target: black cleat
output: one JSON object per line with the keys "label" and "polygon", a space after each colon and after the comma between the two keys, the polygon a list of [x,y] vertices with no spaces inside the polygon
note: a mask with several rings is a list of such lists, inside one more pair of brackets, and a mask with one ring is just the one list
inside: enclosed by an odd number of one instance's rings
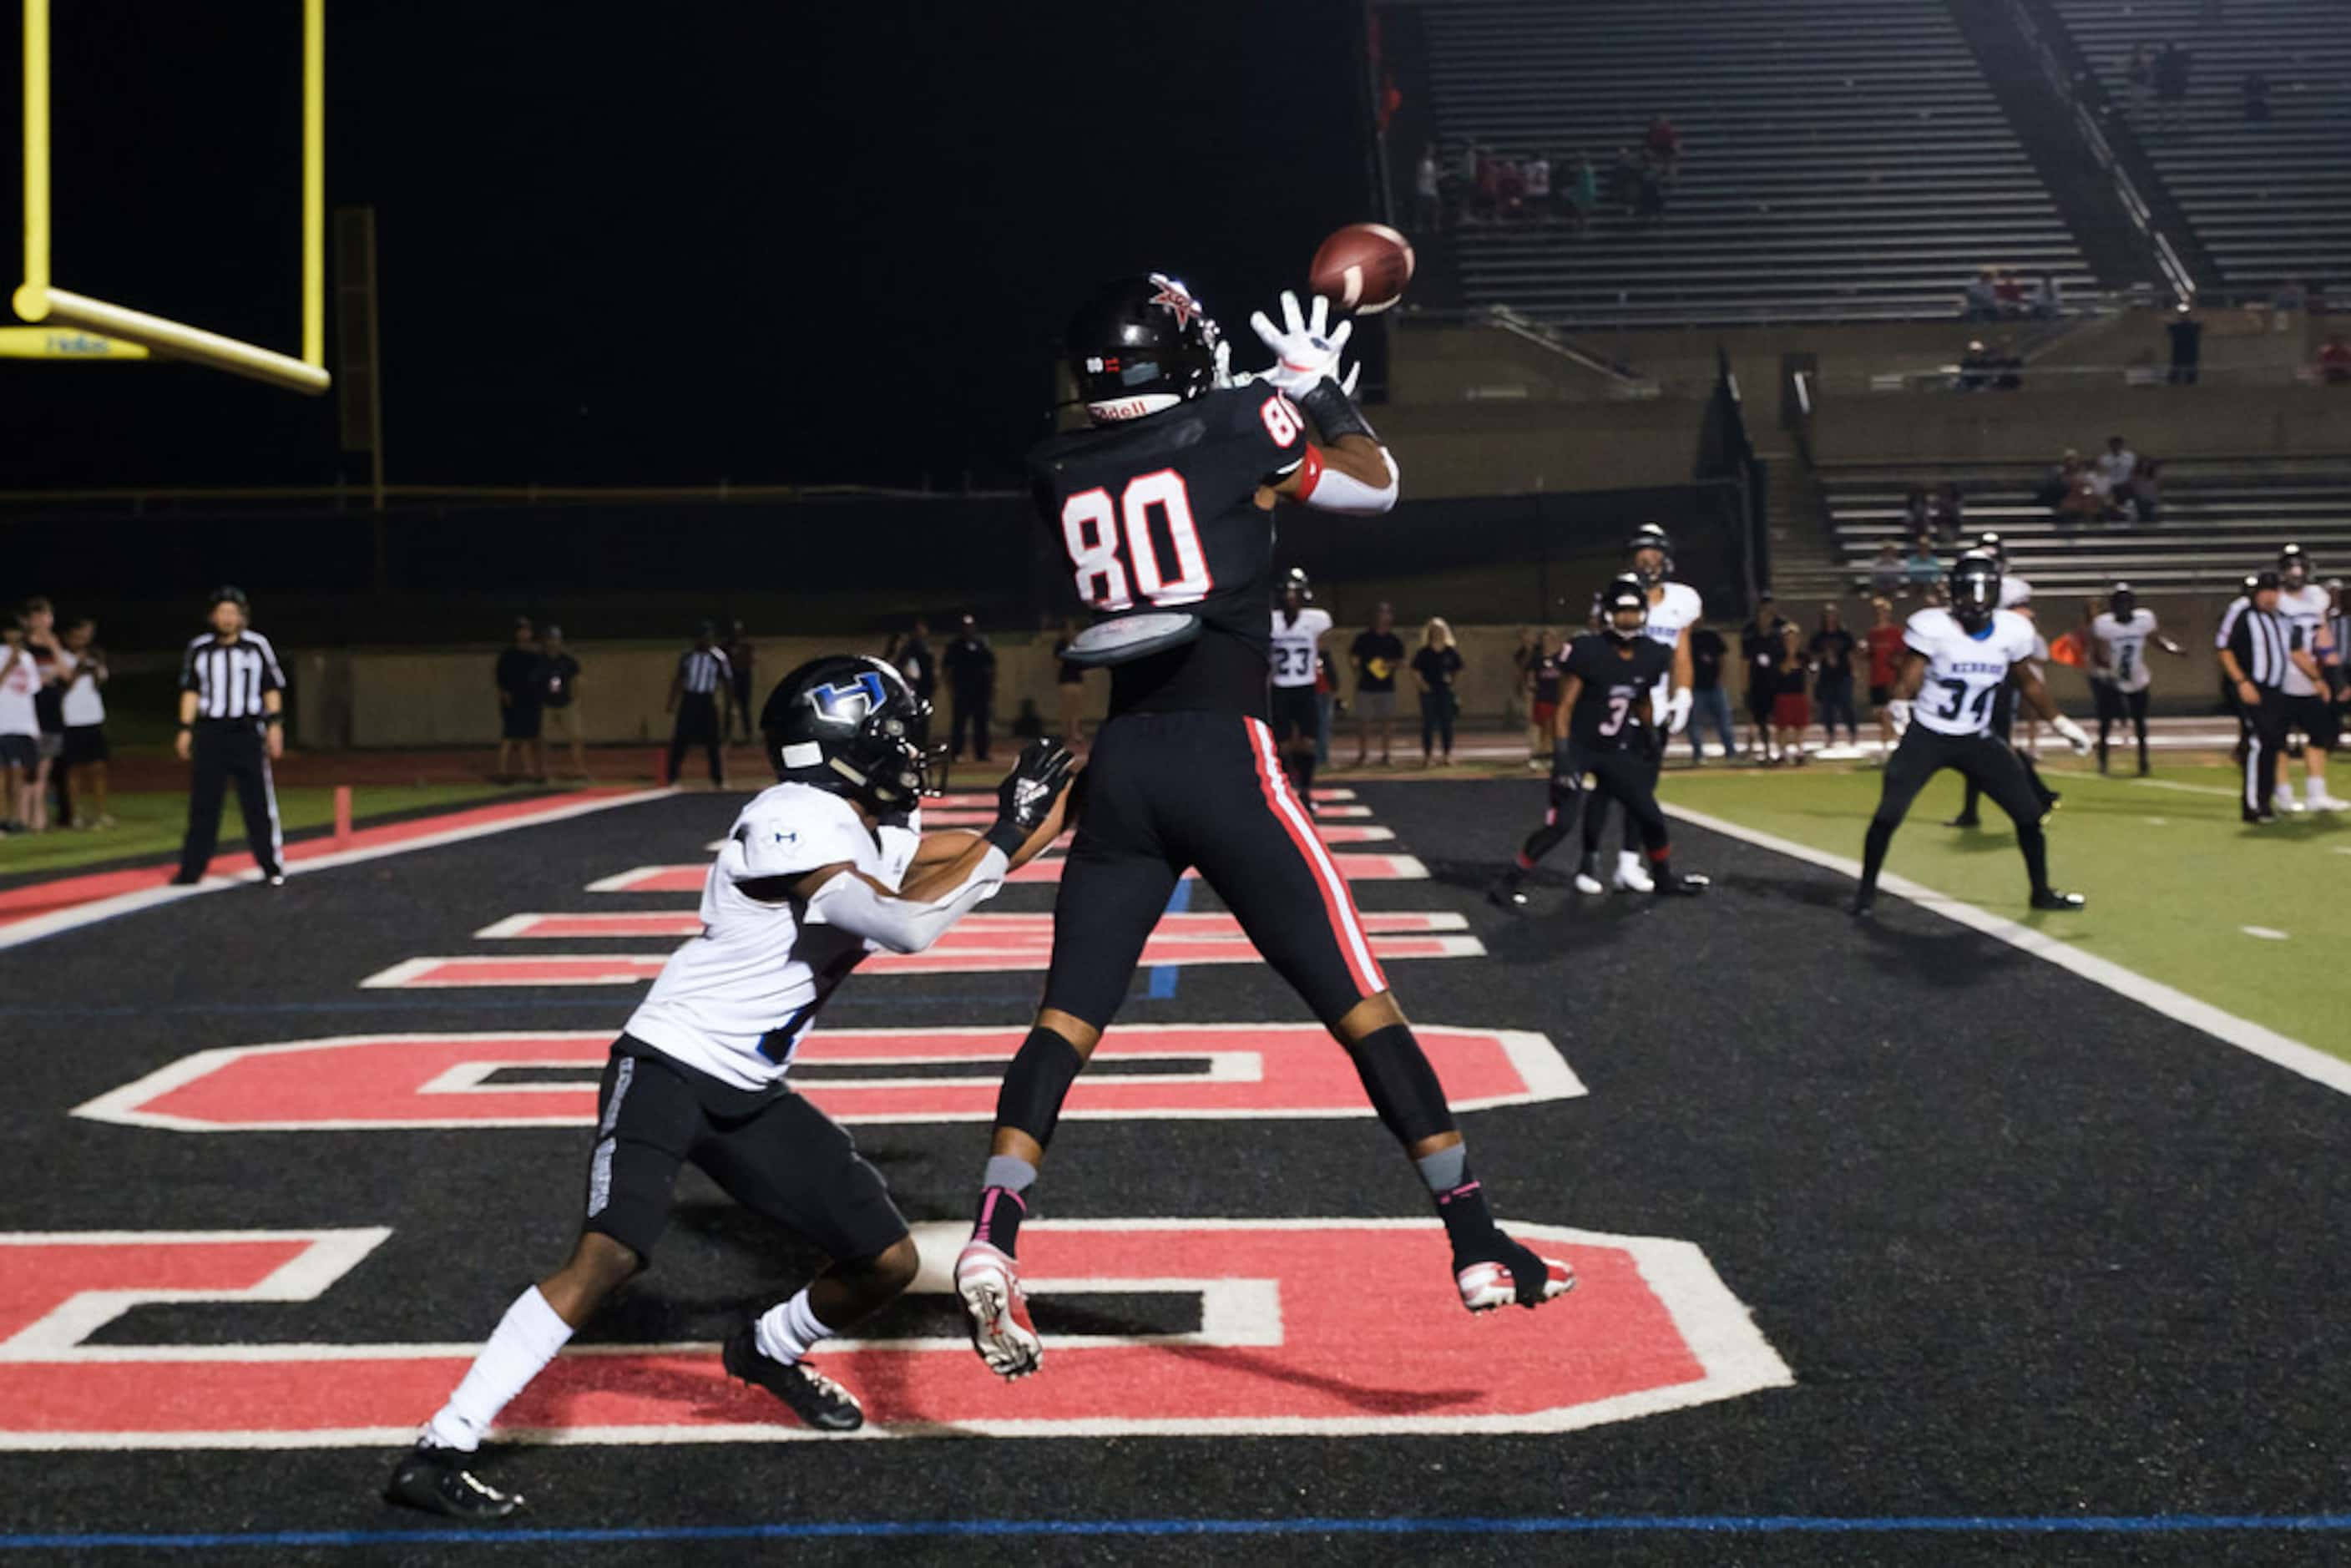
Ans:
{"label": "black cleat", "polygon": [[183,872],[172,876],[169,881],[169,885],[181,886],[197,885],[203,882],[204,878],[201,874],[192,874]]}
{"label": "black cleat", "polygon": [[1496,879],[1487,889],[1486,897],[1489,903],[1506,908],[1524,908],[1529,904],[1530,899],[1518,878],[1507,875]]}
{"label": "black cleat", "polygon": [[2086,904],[2085,895],[2044,887],[2033,893],[2031,901],[2032,907],[2038,910],[2069,911],[2082,909]]}
{"label": "black cleat", "polygon": [[1980,816],[1964,813],[1948,821],[1943,824],[1949,828],[1963,829],[1975,829],[1981,826]]}
{"label": "black cleat", "polygon": [[523,1508],[525,1500],[520,1494],[504,1492],[479,1479],[465,1468],[473,1454],[420,1442],[400,1459],[382,1494],[388,1502],[472,1523],[505,1519]]}
{"label": "black cleat", "polygon": [[1854,918],[1865,920],[1874,918],[1876,894],[1874,889],[1864,888],[1857,891],[1849,907],[1849,913]]}
{"label": "black cleat", "polygon": [[1705,894],[1711,885],[1709,877],[1700,874],[1675,874],[1658,878],[1654,892],[1657,896],[1697,896]]}
{"label": "black cleat", "polygon": [[802,1363],[784,1364],[764,1354],[757,1348],[754,1324],[745,1324],[722,1348],[722,1363],[726,1372],[737,1380],[762,1387],[786,1404],[804,1424],[821,1431],[852,1432],[863,1426],[863,1410],[854,1396],[840,1385]]}

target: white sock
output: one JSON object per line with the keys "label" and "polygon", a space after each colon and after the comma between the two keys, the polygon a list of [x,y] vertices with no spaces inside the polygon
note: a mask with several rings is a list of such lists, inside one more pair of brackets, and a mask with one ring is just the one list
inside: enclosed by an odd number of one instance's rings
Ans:
{"label": "white sock", "polygon": [[473,1452],[501,1410],[531,1382],[570,1338],[573,1332],[534,1285],[516,1300],[447,1403],[425,1426],[420,1437],[433,1445]]}
{"label": "white sock", "polygon": [[798,1362],[816,1344],[835,1332],[820,1321],[813,1312],[806,1287],[790,1298],[768,1310],[756,1322],[755,1344],[761,1354],[788,1365]]}
{"label": "white sock", "polygon": [[2323,776],[2312,774],[2305,777],[2305,795],[2308,802],[2314,804],[2325,797],[2325,781]]}

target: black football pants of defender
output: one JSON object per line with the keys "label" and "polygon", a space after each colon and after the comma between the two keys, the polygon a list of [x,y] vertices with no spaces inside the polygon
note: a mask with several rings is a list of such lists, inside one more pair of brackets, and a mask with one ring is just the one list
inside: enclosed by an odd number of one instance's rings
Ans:
{"label": "black football pants of defender", "polygon": [[1907,728],[1886,767],[1880,801],[1867,833],[1862,889],[1874,894],[1891,840],[1918,792],[1938,772],[1947,767],[1961,772],[1972,790],[1987,794],[2011,819],[2034,894],[2048,888],[2045,838],[2041,823],[2046,807],[2021,758],[2006,742],[1990,734],[1959,737],[1945,735],[1915,722]]}
{"label": "black football pants of defender", "polygon": [[[1996,694],[1991,718],[1991,734],[2004,746],[2010,747],[2040,805],[2035,816],[2044,815],[2057,798],[2042,781],[2036,766],[2029,757],[2013,748],[2011,737],[2018,697],[2017,688],[2011,684],[2003,684]],[[1972,775],[1968,778],[1960,819],[1973,821],[1979,816],[1980,795],[1985,792]]]}
{"label": "black football pants of defender", "polygon": [[2127,720],[2135,731],[2140,772],[2145,773],[2149,768],[2148,715],[2149,691],[2147,687],[2132,692],[2122,692],[2110,681],[2093,681],[2092,689],[2098,727],[2096,754],[2101,773],[2107,770],[2111,730]]}
{"label": "black football pants of defender", "polygon": [[1084,778],[1084,800],[1056,902],[1053,952],[1042,1005],[1105,1029],[1124,999],[1149,936],[1161,920],[1184,868],[1193,867],[1228,906],[1261,956],[1329,1028],[1387,986],[1348,890],[1283,770],[1271,730],[1263,721],[1228,711],[1123,714],[1108,721],[1097,736]]}
{"label": "black football pants of defender", "polygon": [[[1669,851],[1669,831],[1654,790],[1659,760],[1640,751],[1586,752],[1569,742],[1556,750],[1545,824],[1528,838],[1520,851],[1525,866],[1531,867],[1564,840],[1576,823],[1578,803],[1583,805],[1583,848],[1587,856],[1596,854],[1604,832],[1609,802],[1617,802],[1625,816],[1628,852],[1635,835],[1652,862]],[[1582,779],[1587,772],[1593,777],[1592,798],[1584,801]]]}
{"label": "black football pants of defender", "polygon": [[2280,760],[2285,745],[2288,724],[2287,700],[2279,687],[2260,687],[2261,703],[2249,708],[2240,700],[2235,704],[2240,723],[2242,762],[2241,816],[2249,822],[2274,810],[2273,800],[2279,783]]}
{"label": "black football pants of defender", "polygon": [[953,698],[951,756],[959,760],[964,754],[967,727],[970,733],[974,758],[984,762],[990,759],[990,706],[988,694],[983,691],[976,694],[956,693]]}
{"label": "black football pants of defender", "polygon": [[681,766],[689,747],[699,745],[705,750],[712,784],[724,785],[722,747],[725,742],[716,694],[682,693],[668,758],[668,777],[673,785],[679,780]]}
{"label": "black football pants of defender", "polygon": [[181,857],[181,875],[201,878],[214,852],[222,808],[229,780],[235,779],[250,852],[265,875],[281,874],[282,841],[264,733],[252,720],[204,720],[194,726],[192,740],[192,777],[188,822]]}
{"label": "black football pants of defender", "polygon": [[[1664,818],[1656,807],[1656,791],[1662,771],[1663,750],[1662,744],[1655,753],[1642,750],[1618,755],[1640,762],[1646,796],[1662,833]],[[1628,801],[1624,807],[1623,852],[1629,854],[1638,853],[1645,847],[1653,851],[1663,839],[1652,840],[1646,827]],[[1595,849],[1603,839],[1605,805],[1595,800],[1586,823],[1585,848]],[[1593,765],[1588,758],[1583,764],[1588,770]]]}

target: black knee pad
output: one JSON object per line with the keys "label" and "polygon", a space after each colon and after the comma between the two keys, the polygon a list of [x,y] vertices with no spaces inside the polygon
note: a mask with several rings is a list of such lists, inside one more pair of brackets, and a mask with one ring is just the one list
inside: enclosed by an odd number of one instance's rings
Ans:
{"label": "black knee pad", "polygon": [[1068,1091],[1084,1065],[1084,1059],[1069,1040],[1050,1029],[1033,1027],[1014,1057],[999,1090],[996,1125],[1019,1130],[1035,1140],[1041,1148],[1049,1145]]}
{"label": "black knee pad", "polygon": [[1398,1140],[1408,1146],[1429,1137],[1457,1130],[1439,1081],[1408,1026],[1397,1023],[1377,1030],[1348,1048],[1378,1117]]}

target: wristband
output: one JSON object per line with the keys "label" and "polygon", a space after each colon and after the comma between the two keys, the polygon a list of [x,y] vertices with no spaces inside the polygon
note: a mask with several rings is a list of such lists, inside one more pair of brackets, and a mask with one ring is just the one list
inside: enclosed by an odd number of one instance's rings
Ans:
{"label": "wristband", "polygon": [[1029,835],[1015,823],[1000,818],[982,836],[987,842],[1003,853],[1008,860],[1018,852]]}
{"label": "wristband", "polygon": [[193,723],[181,723],[178,727],[179,733],[193,733]]}
{"label": "wristband", "polygon": [[1378,438],[1353,401],[1336,381],[1325,376],[1296,400],[1312,420],[1326,440],[1334,442],[1348,434],[1361,434],[1376,442]]}
{"label": "wristband", "polygon": [[283,721],[283,716],[281,712],[264,714],[263,720],[265,727],[280,726]]}

